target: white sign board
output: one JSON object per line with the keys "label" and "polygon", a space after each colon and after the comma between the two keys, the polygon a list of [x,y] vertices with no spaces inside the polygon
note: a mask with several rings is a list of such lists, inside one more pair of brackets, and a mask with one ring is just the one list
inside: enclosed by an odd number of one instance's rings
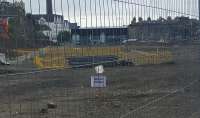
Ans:
{"label": "white sign board", "polygon": [[104,73],[104,69],[103,65],[98,65],[100,66],[96,66],[95,69],[96,73],[99,74],[103,74]]}
{"label": "white sign board", "polygon": [[91,76],[91,87],[94,88],[105,88],[106,86],[106,80],[107,80],[106,76],[98,75],[96,76]]}

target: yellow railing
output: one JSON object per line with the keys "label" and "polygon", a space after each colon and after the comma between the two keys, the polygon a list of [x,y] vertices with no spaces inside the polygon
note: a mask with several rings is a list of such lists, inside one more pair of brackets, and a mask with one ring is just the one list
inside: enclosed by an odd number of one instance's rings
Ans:
{"label": "yellow railing", "polygon": [[64,57],[58,57],[54,58],[56,57],[52,58],[45,58],[47,57],[44,58],[37,56],[34,58],[34,63],[36,64],[38,68],[43,69],[59,68],[64,68],[65,66],[65,61]]}
{"label": "yellow railing", "polygon": [[143,51],[135,51],[127,52],[121,47],[91,47],[77,48],[73,48],[67,47],[69,48],[57,47],[47,47],[49,48],[45,48],[41,49],[41,53],[35,57],[34,62],[38,67],[43,69],[50,68],[63,68],[70,65],[68,65],[68,61],[67,59],[71,57],[75,57],[92,56],[115,56],[119,58],[119,60],[123,60],[130,61],[137,65],[144,65],[155,64],[159,64],[171,62],[173,61],[172,51],[171,53],[169,50],[151,51],[152,52]]}

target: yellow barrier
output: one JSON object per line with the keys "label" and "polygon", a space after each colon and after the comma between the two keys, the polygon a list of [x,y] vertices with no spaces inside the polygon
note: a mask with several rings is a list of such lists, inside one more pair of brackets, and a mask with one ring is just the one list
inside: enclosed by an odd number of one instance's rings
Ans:
{"label": "yellow barrier", "polygon": [[111,55],[120,56],[121,53],[123,53],[122,49],[119,47],[87,47],[85,48],[45,48],[45,56],[60,56],[73,57],[90,56],[100,56]]}
{"label": "yellow barrier", "polygon": [[65,66],[65,59],[63,58],[50,58],[52,59],[48,58],[42,58],[38,56],[37,55],[34,59],[34,63],[41,69],[45,69],[58,68],[64,68]]}
{"label": "yellow barrier", "polygon": [[148,52],[144,51],[136,51],[126,52],[123,48],[119,47],[91,47],[77,48],[73,48],[67,47],[69,48],[59,47],[50,47],[42,49],[43,53],[41,56],[39,53],[39,55],[35,57],[34,62],[38,67],[42,69],[53,68],[63,68],[67,66],[69,66],[67,61],[69,61],[67,59],[71,57],[93,56],[116,56],[120,59],[118,60],[123,60],[130,61],[137,65],[138,65],[159,64],[171,62],[173,61],[173,57],[171,52],[167,50],[155,51]]}

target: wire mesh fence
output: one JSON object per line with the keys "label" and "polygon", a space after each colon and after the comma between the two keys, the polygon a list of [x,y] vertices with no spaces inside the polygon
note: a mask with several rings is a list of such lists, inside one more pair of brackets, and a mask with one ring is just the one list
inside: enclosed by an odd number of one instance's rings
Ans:
{"label": "wire mesh fence", "polygon": [[[198,118],[200,113],[199,92],[200,45],[199,3],[198,0],[121,0],[34,0],[16,0],[10,1],[0,0],[0,109],[0,118],[109,118]],[[102,65],[104,72],[100,72]]]}

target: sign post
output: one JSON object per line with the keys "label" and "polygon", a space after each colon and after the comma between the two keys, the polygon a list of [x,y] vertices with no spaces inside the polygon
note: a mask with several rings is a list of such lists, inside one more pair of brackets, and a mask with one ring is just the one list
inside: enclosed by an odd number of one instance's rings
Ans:
{"label": "sign post", "polygon": [[95,76],[91,76],[91,87],[94,88],[105,88],[106,86],[106,80],[107,80],[106,76],[101,75],[97,75]]}
{"label": "sign post", "polygon": [[97,75],[93,76],[91,76],[91,87],[94,88],[106,88],[107,81],[106,83],[107,79],[106,76],[103,75],[104,71],[104,69],[102,65],[95,67],[95,72],[96,70]]}

